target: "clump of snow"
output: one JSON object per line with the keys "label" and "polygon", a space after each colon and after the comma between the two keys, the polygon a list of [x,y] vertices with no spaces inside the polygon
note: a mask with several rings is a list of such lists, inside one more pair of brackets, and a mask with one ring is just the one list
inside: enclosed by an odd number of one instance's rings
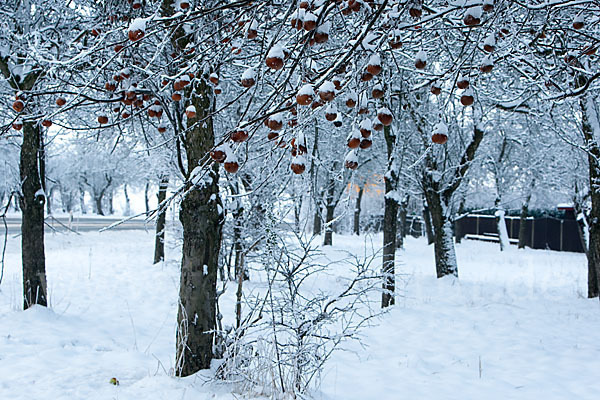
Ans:
{"label": "clump of snow", "polygon": [[443,122],[439,122],[439,123],[435,125],[434,130],[434,134],[440,134],[447,135],[448,131],[448,129],[447,125]]}
{"label": "clump of snow", "polygon": [[345,157],[345,162],[358,162],[358,158],[357,153],[355,150],[350,150]]}
{"label": "clump of snow", "polygon": [[283,59],[284,57],[284,49],[282,45],[278,43],[277,43],[273,45],[273,46],[269,51],[267,57],[270,58],[279,58]]}
{"label": "clump of snow", "polygon": [[298,92],[299,95],[311,95],[311,97],[314,93],[314,90],[312,84],[304,84]]}
{"label": "clump of snow", "polygon": [[242,74],[242,75],[241,79],[244,80],[251,79],[255,79],[256,75],[256,72],[254,68],[252,67],[248,67]]}
{"label": "clump of snow", "polygon": [[416,55],[415,58],[417,60],[424,61],[422,62],[427,62],[427,53],[423,50],[419,50]]}

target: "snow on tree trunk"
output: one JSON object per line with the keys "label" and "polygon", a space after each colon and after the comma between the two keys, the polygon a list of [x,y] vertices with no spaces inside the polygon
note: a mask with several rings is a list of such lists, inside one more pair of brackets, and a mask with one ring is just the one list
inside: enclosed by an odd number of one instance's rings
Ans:
{"label": "snow on tree trunk", "polygon": [[328,245],[331,246],[333,241],[333,224],[335,212],[335,180],[333,175],[333,171],[330,171],[328,182],[328,187],[326,197],[326,202],[325,206],[326,210],[325,227],[325,232],[323,245],[326,246]]}
{"label": "snow on tree trunk", "polygon": [[127,189],[127,185],[126,183],[123,187],[123,189],[125,200],[125,206],[124,215],[127,216],[131,215],[131,207],[130,200]]}
{"label": "snow on tree trunk", "polygon": [[364,190],[364,186],[361,186],[357,195],[354,211],[353,226],[353,233],[356,235],[360,235],[360,220],[361,206],[361,202]]}
{"label": "snow on tree trunk", "polygon": [[[200,169],[201,179],[197,182],[187,182],[185,186],[186,194],[181,203],[179,216],[183,229],[183,255],[182,259],[177,332],[177,341],[176,370],[178,376],[188,376],[200,370],[209,368],[212,359],[216,325],[216,303],[217,297],[216,284],[223,218],[218,184],[219,170],[218,164],[201,169],[200,163],[207,158],[210,151],[214,146],[215,138],[211,113],[213,109],[213,92],[206,79],[202,79],[190,94],[192,103],[196,108],[197,114],[194,118],[187,118],[187,124],[193,127],[188,130],[185,139],[185,147],[188,165],[188,176],[192,176],[194,170]],[[199,120],[205,121],[200,125]]]}
{"label": "snow on tree trunk", "polygon": [[422,213],[425,227],[425,232],[427,237],[428,245],[434,243],[434,237],[432,224],[431,219],[431,214],[429,208],[426,203],[424,204]]}
{"label": "snow on tree trunk", "polygon": [[440,195],[437,191],[428,188],[426,192],[426,196],[429,206],[434,236],[434,247],[436,270],[436,274],[438,278],[448,275],[453,275],[458,277],[458,270],[454,246],[451,223],[445,212],[445,206],[442,202]]}
{"label": "snow on tree trunk", "polygon": [[500,251],[503,251],[509,248],[510,242],[506,225],[505,210],[501,208],[498,208],[495,213],[497,227],[500,247]]}
{"label": "snow on tree trunk", "polygon": [[389,126],[385,126],[384,130],[387,152],[387,170],[384,176],[385,191],[384,202],[383,241],[382,272],[383,277],[382,294],[382,308],[390,306],[395,303],[395,260],[397,228],[397,222],[398,206],[399,202],[397,190],[399,173],[397,164],[394,157],[395,149],[396,137]]}
{"label": "snow on tree trunk", "polygon": [[590,187],[591,207],[589,218],[588,275],[588,298],[598,297],[600,292],[600,196],[600,149],[598,141],[600,138],[600,123],[597,110],[596,105],[591,95],[587,94],[581,98],[580,103],[582,111],[582,129],[587,147],[588,156]]}
{"label": "snow on tree trunk", "polygon": [[158,202],[158,212],[156,226],[155,241],[154,264],[158,263],[164,260],[165,255],[164,250],[165,231],[166,221],[166,209],[161,208],[161,204],[165,201],[166,198],[169,180],[168,176],[166,177],[162,177],[159,184],[159,188],[157,196]]}
{"label": "snow on tree trunk", "polygon": [[24,310],[35,304],[47,306],[47,285],[45,269],[44,230],[44,214],[45,196],[44,192],[45,172],[43,137],[40,126],[35,122],[25,122],[23,126],[23,140],[20,155],[20,170],[21,186],[20,207],[22,211],[21,241],[22,245],[23,293]]}

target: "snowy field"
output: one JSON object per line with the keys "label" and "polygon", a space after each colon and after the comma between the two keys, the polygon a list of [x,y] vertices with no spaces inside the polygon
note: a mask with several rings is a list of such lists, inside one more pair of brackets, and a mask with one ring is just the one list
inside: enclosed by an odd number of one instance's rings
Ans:
{"label": "snowy field", "polygon": [[[349,342],[326,365],[319,390],[312,395],[317,399],[597,399],[600,388],[600,341],[600,306],[598,300],[587,300],[585,255],[534,250],[500,252],[495,244],[466,241],[457,246],[460,279],[434,279],[433,249],[422,240],[408,239],[405,250],[399,250],[397,306],[363,330],[361,343]],[[176,309],[179,274],[178,249],[168,246],[168,262],[152,266],[153,235],[142,231],[121,231],[75,235],[47,235],[47,270],[51,307],[21,311],[20,239],[9,238],[4,279],[0,288],[0,399],[232,399],[247,398],[228,385],[209,383],[207,373],[181,379],[170,377],[174,361]],[[382,241],[380,236],[368,237],[334,236],[334,247],[326,250],[329,259],[343,258],[348,248],[360,255]],[[230,295],[220,304],[224,313],[234,310]],[[108,383],[112,377],[119,379],[119,387]]]}

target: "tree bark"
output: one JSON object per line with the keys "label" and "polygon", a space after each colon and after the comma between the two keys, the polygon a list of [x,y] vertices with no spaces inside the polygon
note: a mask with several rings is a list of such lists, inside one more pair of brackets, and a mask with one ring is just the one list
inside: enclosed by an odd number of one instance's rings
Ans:
{"label": "tree bark", "polygon": [[322,231],[322,226],[321,207],[321,203],[319,200],[315,201],[315,209],[313,219],[313,235],[320,235]]}
{"label": "tree bark", "polygon": [[594,132],[593,123],[597,126],[600,123],[594,102],[591,96],[587,94],[581,98],[580,103],[582,111],[582,130],[584,135],[584,139],[588,150],[588,156],[590,187],[591,208],[589,218],[588,270],[588,298],[599,297],[600,279],[600,185],[597,183],[600,182],[600,147],[598,143],[598,139],[595,135],[600,135],[600,132]]}
{"label": "tree bark", "polygon": [[131,215],[131,205],[130,200],[127,189],[127,184],[124,184],[123,189],[123,191],[125,199],[125,206],[124,215],[127,216]]}
{"label": "tree bark", "polygon": [[100,194],[95,196],[94,195],[94,199],[96,207],[96,213],[101,216],[104,216],[105,214],[103,210],[102,199],[103,201],[103,193]]}
{"label": "tree bark", "polygon": [[433,226],[434,238],[434,248],[437,279],[448,275],[453,275],[458,277],[458,271],[453,240],[452,235],[451,224],[445,212],[443,201],[439,193],[432,188],[428,188],[425,193],[426,198],[430,209],[431,221]]}
{"label": "tree bark", "polygon": [[384,131],[387,153],[387,171],[384,177],[385,192],[384,203],[383,240],[382,271],[383,278],[382,293],[382,308],[390,306],[395,303],[395,259],[397,228],[397,220],[398,206],[397,197],[393,195],[398,186],[398,173],[394,156],[396,138],[390,126],[385,126]]}
{"label": "tree bark", "polygon": [[398,223],[399,225],[397,230],[396,247],[399,248],[403,248],[404,240],[406,236],[406,227],[407,215],[409,200],[409,196],[405,195],[400,203],[399,202],[398,209],[399,216]]}
{"label": "tree bark", "polygon": [[166,219],[166,207],[161,206],[166,198],[169,181],[168,176],[162,176],[159,183],[159,188],[157,196],[158,202],[158,211],[156,225],[155,243],[154,264],[156,264],[163,261],[165,257],[164,246]]}
{"label": "tree bark", "polygon": [[79,192],[79,197],[81,213],[85,215],[86,213],[87,215],[87,210],[85,204],[85,191],[82,189],[80,189]]}
{"label": "tree bark", "polygon": [[518,248],[521,249],[525,248],[527,239],[526,236],[526,224],[528,215],[529,205],[531,199],[533,188],[535,185],[535,180],[532,180],[531,185],[521,209],[520,217],[519,222],[520,220],[519,227],[519,235]]}
{"label": "tree bark", "polygon": [[427,239],[428,241],[428,245],[434,243],[434,235],[432,226],[431,215],[428,205],[425,203],[423,206],[423,211],[422,211],[425,227]]}
{"label": "tree bark", "polygon": [[354,212],[353,229],[353,233],[356,235],[360,235],[360,220],[361,206],[361,202],[364,190],[364,186],[361,186],[357,195]]}
{"label": "tree bark", "polygon": [[333,177],[333,173],[330,171],[329,175],[327,192],[326,197],[326,202],[325,206],[326,210],[325,227],[325,232],[323,245],[326,246],[328,245],[331,246],[333,241],[333,223],[335,211],[335,181]]}
{"label": "tree bark", "polygon": [[[216,325],[216,303],[217,297],[216,284],[223,218],[218,209],[222,209],[218,187],[219,167],[216,163],[211,167],[207,167],[201,172],[207,175],[195,185],[188,180],[185,186],[186,194],[181,203],[179,218],[183,227],[183,255],[182,259],[177,332],[177,340],[176,371],[178,376],[188,376],[202,369],[210,368],[211,361],[214,357],[213,350]],[[191,93],[191,101],[197,112],[196,118],[187,118],[188,130],[184,142],[187,158],[187,178],[191,175],[192,171],[206,160],[215,140],[211,114],[213,107],[213,93],[205,75],[196,85],[195,92]],[[177,42],[182,46],[186,44]]]}
{"label": "tree bark", "polygon": [[149,203],[149,191],[150,183],[148,182],[146,182],[144,190],[144,198],[145,210],[146,214],[148,214],[150,210]]}
{"label": "tree bark", "polygon": [[44,209],[45,197],[44,193],[45,179],[45,170],[43,136],[39,125],[32,122],[25,122],[23,126],[23,141],[20,154],[20,176],[22,184],[21,188],[20,205],[22,212],[22,224],[21,228],[23,280],[23,298],[24,310],[35,304],[47,306],[47,285],[45,269],[44,232]]}
{"label": "tree bark", "polygon": [[503,251],[509,248],[510,242],[506,225],[505,212],[504,208],[501,205],[501,199],[497,198],[495,202],[495,209],[496,207],[495,216],[500,247],[500,251]]}

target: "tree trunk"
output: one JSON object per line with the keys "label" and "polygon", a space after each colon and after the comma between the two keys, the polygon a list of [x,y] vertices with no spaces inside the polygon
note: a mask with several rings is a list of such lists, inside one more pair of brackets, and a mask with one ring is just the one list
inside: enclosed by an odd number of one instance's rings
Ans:
{"label": "tree trunk", "polygon": [[506,225],[505,212],[504,208],[501,205],[501,201],[498,197],[495,202],[495,209],[496,207],[495,216],[498,235],[499,240],[500,250],[501,252],[509,248],[510,242]]}
{"label": "tree trunk", "polygon": [[144,190],[144,198],[145,210],[146,214],[148,214],[150,210],[149,203],[149,191],[150,183],[148,182],[146,182]]}
{"label": "tree trunk", "polygon": [[438,279],[447,275],[453,275],[458,277],[458,271],[452,234],[451,222],[444,211],[444,206],[440,194],[431,188],[426,189],[426,198],[429,206],[434,235],[434,248],[436,268],[436,272]]}
{"label": "tree trunk", "polygon": [[23,298],[24,310],[35,304],[47,306],[47,285],[45,269],[44,232],[44,206],[45,198],[44,193],[45,169],[43,135],[37,123],[25,122],[23,126],[23,141],[20,154],[20,177],[22,184],[21,188],[20,205],[22,212],[22,224],[21,228],[23,280]]}
{"label": "tree trunk", "polygon": [[520,249],[525,248],[527,240],[526,233],[526,225],[528,214],[529,204],[531,199],[533,188],[535,184],[535,180],[532,180],[529,191],[523,203],[520,215],[518,248]]}
{"label": "tree trunk", "polygon": [[114,194],[113,190],[110,190],[107,197],[109,209],[109,215],[113,215],[114,213]]}
{"label": "tree trunk", "polygon": [[422,213],[425,226],[426,234],[428,242],[428,245],[434,243],[434,235],[432,226],[431,215],[429,208],[427,204],[424,204]]}
{"label": "tree trunk", "polygon": [[357,195],[354,212],[353,229],[353,233],[356,235],[360,235],[360,220],[361,206],[361,202],[364,190],[364,186],[361,186]]}
{"label": "tree trunk", "polygon": [[398,173],[394,155],[396,138],[391,130],[390,126],[385,126],[384,130],[387,152],[387,171],[384,177],[385,190],[384,203],[383,242],[382,269],[383,278],[382,293],[382,308],[390,306],[395,303],[395,259],[397,228],[397,220],[398,206],[397,197],[392,195],[397,188],[398,182]]}
{"label": "tree trunk", "polygon": [[315,205],[315,209],[313,219],[313,235],[320,235],[322,230],[322,226],[321,207],[321,202],[316,200]]}
{"label": "tree trunk", "polygon": [[[200,179],[201,185],[194,185],[187,180],[185,187],[186,194],[181,202],[179,218],[183,227],[183,255],[182,259],[177,334],[176,372],[178,376],[188,376],[202,369],[210,368],[211,361],[214,357],[213,350],[216,325],[216,303],[217,297],[216,284],[223,218],[219,210],[222,209],[218,185],[219,167],[216,163],[211,167],[206,167],[201,173],[207,173],[207,179]],[[206,159],[214,143],[213,121],[211,115],[213,108],[213,93],[205,75],[195,86],[195,92],[191,92],[191,101],[197,111],[196,117],[187,119],[188,130],[184,141],[187,159],[187,176]],[[176,45],[182,46],[186,44],[183,40]]]}
{"label": "tree trunk", "polygon": [[332,245],[333,229],[333,223],[335,211],[335,205],[334,201],[335,197],[335,181],[333,177],[333,173],[334,172],[330,171],[328,182],[328,186],[327,191],[325,209],[326,207],[325,230],[324,241],[323,246]]}
{"label": "tree trunk", "polygon": [[85,204],[85,191],[82,189],[80,189],[79,194],[80,206],[81,212],[82,214],[86,214],[87,212]]}
{"label": "tree trunk", "polygon": [[163,261],[165,257],[164,246],[166,219],[166,206],[162,205],[166,198],[169,180],[168,176],[165,176],[160,179],[157,197],[158,201],[158,211],[156,225],[155,243],[154,264],[156,264]]}
{"label": "tree trunk", "polygon": [[402,200],[398,205],[399,215],[398,223],[399,225],[397,230],[396,245],[397,248],[403,248],[404,239],[406,236],[406,227],[407,215],[409,200],[409,196],[405,195]]}
{"label": "tree trunk", "polygon": [[124,215],[127,216],[131,215],[131,205],[130,200],[127,189],[127,184],[124,184],[123,189],[125,200],[125,206]]}
{"label": "tree trunk", "polygon": [[106,215],[104,214],[102,202],[103,198],[103,194],[102,193],[94,196],[94,199],[96,207],[96,213],[101,216],[102,216]]}
{"label": "tree trunk", "polygon": [[598,114],[592,96],[588,94],[580,99],[580,104],[582,111],[582,129],[588,150],[588,156],[590,187],[591,208],[589,218],[589,236],[588,259],[588,298],[598,297],[600,292],[600,198],[600,168],[600,149],[597,135],[600,136],[600,132],[594,132],[594,126],[598,127],[599,122]]}
{"label": "tree trunk", "polygon": [[52,215],[52,196],[54,191],[54,187],[50,189],[48,189],[48,193],[46,193],[46,211],[47,215]]}

